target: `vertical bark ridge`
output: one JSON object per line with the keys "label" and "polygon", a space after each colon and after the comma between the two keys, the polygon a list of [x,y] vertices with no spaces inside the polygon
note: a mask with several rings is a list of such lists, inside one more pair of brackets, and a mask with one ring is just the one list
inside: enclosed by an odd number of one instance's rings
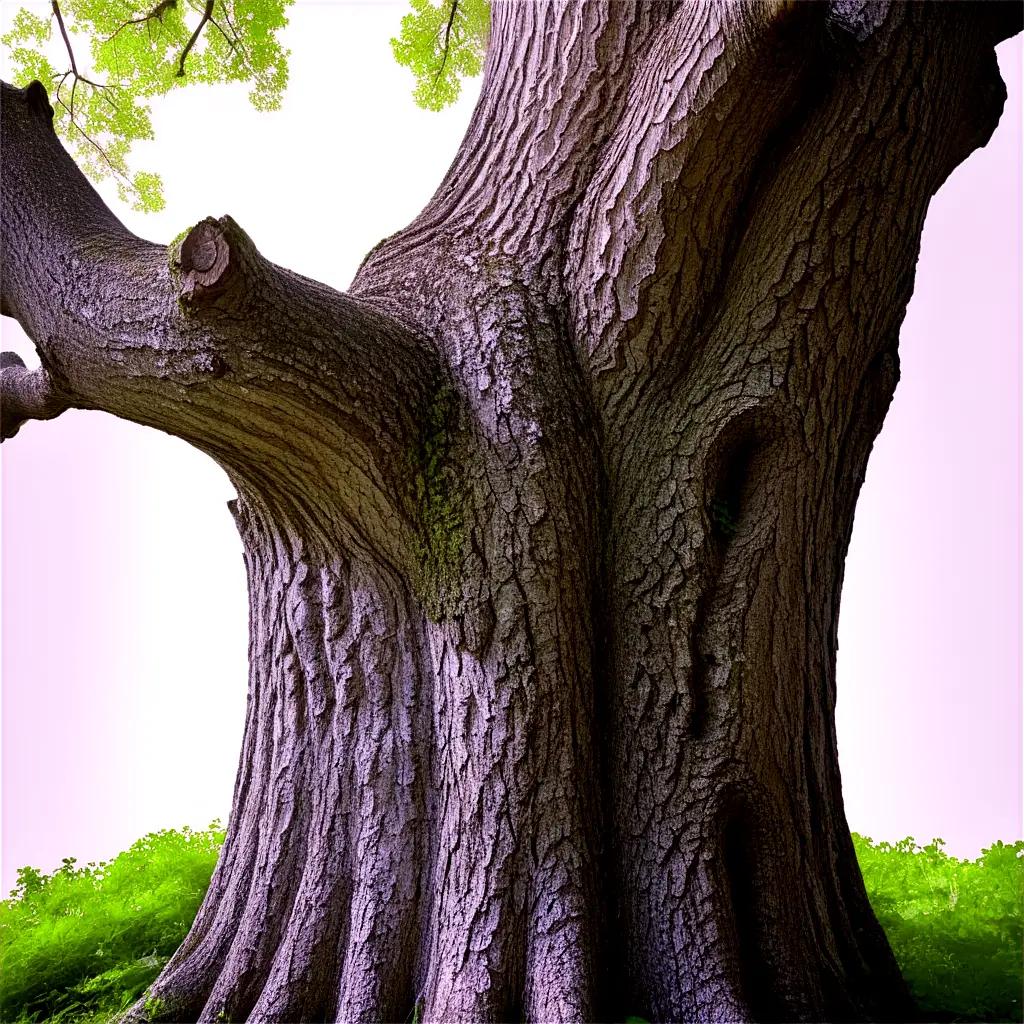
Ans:
{"label": "vertical bark ridge", "polygon": [[596,800],[592,730],[592,631],[588,606],[595,576],[596,522],[592,428],[557,320],[520,283],[520,267],[493,258],[484,277],[450,281],[438,302],[436,318],[467,416],[473,458],[462,467],[461,567],[455,592],[428,631],[434,680],[437,815],[431,964],[424,1011],[429,1020],[502,1018],[519,1006],[533,1019],[585,1019],[592,1011]]}
{"label": "vertical bark ridge", "polygon": [[238,919],[238,928],[218,977],[209,994],[200,1020],[213,1020],[219,1015],[245,1020],[259,1000],[271,967],[277,956],[306,863],[310,809],[307,796],[311,778],[308,720],[308,697],[295,655],[294,644],[283,621],[288,595],[297,568],[282,540],[261,523],[252,529],[259,539],[259,571],[266,575],[257,581],[256,592],[260,597],[254,634],[267,640],[255,654],[260,673],[269,681],[269,707],[260,713],[261,728],[268,731],[272,750],[267,778],[262,781],[268,790],[264,812],[249,825],[260,835],[252,883]]}
{"label": "vertical bark ridge", "polygon": [[[417,836],[424,830],[422,712],[418,704],[419,646],[405,588],[380,571],[318,552],[294,534],[282,533],[278,521],[250,496],[238,510],[250,571],[254,643],[249,720],[254,742],[246,741],[237,792],[250,798],[238,804],[216,876],[191,935],[151,993],[163,1019],[318,1020],[337,1013],[340,1019],[374,1020],[403,1017],[413,1000],[420,927],[419,896],[421,862]],[[254,861],[246,889],[218,884],[241,851]]]}
{"label": "vertical bark ridge", "polygon": [[285,597],[283,615],[297,663],[297,673],[306,695],[306,731],[309,737],[310,776],[324,781],[310,793],[305,866],[283,935],[257,1002],[249,1016],[256,1020],[312,1020],[324,1016],[337,982],[337,944],[348,927],[351,861],[344,831],[344,809],[347,802],[341,790],[341,775],[333,761],[335,751],[331,729],[336,697],[332,678],[327,675],[330,624],[347,615],[345,608],[336,606],[348,596],[345,577],[332,565],[313,567],[298,553],[300,558]]}

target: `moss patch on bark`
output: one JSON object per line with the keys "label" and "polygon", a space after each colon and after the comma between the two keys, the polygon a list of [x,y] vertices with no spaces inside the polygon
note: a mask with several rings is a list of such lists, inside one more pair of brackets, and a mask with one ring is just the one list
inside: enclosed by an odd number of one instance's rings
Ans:
{"label": "moss patch on bark", "polygon": [[421,416],[422,429],[419,442],[410,456],[412,488],[412,502],[416,527],[416,569],[414,580],[417,593],[430,619],[439,621],[451,613],[458,601],[466,531],[465,520],[465,481],[458,463],[458,454],[465,449],[460,443],[458,394],[451,385],[444,385],[433,393]]}

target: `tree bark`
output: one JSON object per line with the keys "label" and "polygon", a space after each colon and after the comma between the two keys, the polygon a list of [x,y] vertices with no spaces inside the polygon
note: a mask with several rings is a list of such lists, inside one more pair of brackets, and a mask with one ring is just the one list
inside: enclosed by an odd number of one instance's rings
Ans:
{"label": "tree bark", "polygon": [[457,158],[431,203],[410,227],[376,247],[344,295],[269,264],[231,218],[203,221],[168,248],[134,238],[106,208],[53,136],[44,90],[3,88],[3,313],[16,317],[39,347],[40,369],[3,362],[3,435],[69,407],[100,409],[183,436],[225,467],[239,494],[231,505],[246,551],[251,625],[248,717],[227,841],[197,922],[133,1019],[290,1021],[425,1020],[593,1021],[634,1013],[660,1021],[908,1019],[910,1000],[863,889],[843,811],[834,727],[836,630],[845,554],[864,466],[898,379],[897,343],[929,199],[956,164],[989,138],[1003,104],[993,45],[1019,28],[1016,4],[586,2],[496,3],[482,97]]}

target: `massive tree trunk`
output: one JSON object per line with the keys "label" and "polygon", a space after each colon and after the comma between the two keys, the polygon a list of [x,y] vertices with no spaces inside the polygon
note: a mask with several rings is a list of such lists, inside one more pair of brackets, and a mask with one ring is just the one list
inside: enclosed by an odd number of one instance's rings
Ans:
{"label": "massive tree trunk", "polygon": [[948,173],[992,133],[1004,99],[992,48],[1020,16],[1017,4],[756,3],[498,3],[481,101],[451,171],[419,219],[372,251],[346,295],[271,265],[230,218],[204,221],[167,249],[133,237],[104,206],[53,136],[44,90],[3,88],[3,313],[16,317],[39,347],[39,370],[4,360],[3,435],[69,407],[99,409],[182,436],[219,462],[238,489],[232,507],[245,547],[251,606],[249,709],[227,842],[194,928],[134,1016],[175,1020],[404,1020],[417,1008],[425,1021],[583,1021],[634,1013],[660,1021],[908,1019],[908,995],[864,893],[843,811],[834,727],[836,630],[845,553],[865,463],[898,379],[897,345],[928,201]]}

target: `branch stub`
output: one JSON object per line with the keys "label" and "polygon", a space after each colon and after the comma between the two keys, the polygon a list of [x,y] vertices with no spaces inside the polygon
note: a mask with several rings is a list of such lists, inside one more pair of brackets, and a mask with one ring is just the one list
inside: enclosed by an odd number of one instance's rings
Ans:
{"label": "branch stub", "polygon": [[38,80],[34,80],[24,88],[24,96],[26,104],[33,113],[43,117],[52,125],[54,111],[49,101],[45,87]]}
{"label": "branch stub", "polygon": [[207,220],[195,226],[187,235],[181,245],[179,259],[182,274],[181,285],[181,297],[188,301],[194,301],[221,290],[227,283],[231,262],[231,250],[221,225],[213,221]]}

